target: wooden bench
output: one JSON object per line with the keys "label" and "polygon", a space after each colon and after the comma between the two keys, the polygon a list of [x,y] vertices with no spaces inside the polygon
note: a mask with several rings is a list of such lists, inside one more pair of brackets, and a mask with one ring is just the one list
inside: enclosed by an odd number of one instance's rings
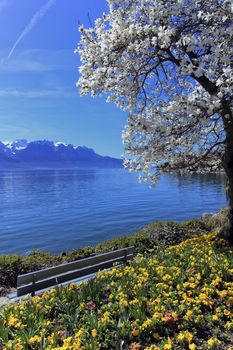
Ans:
{"label": "wooden bench", "polygon": [[93,274],[101,270],[106,269],[113,267],[115,263],[126,264],[128,260],[132,259],[136,249],[132,246],[126,248],[105,253],[84,259],[79,260],[65,264],[60,265],[29,273],[21,275],[17,277],[17,296],[19,297],[29,293],[30,293],[34,296],[36,291],[40,291],[59,284],[70,281]]}

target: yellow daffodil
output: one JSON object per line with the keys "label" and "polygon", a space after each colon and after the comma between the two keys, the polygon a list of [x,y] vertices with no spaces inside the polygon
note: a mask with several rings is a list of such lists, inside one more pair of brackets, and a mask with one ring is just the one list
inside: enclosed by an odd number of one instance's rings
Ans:
{"label": "yellow daffodil", "polygon": [[96,338],[97,334],[97,330],[96,329],[92,329],[91,333],[93,338]]}

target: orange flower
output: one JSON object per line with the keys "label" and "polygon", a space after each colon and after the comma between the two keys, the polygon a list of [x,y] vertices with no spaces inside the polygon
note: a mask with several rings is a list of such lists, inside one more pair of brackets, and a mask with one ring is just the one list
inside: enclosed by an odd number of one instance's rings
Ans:
{"label": "orange flower", "polygon": [[171,325],[178,321],[178,317],[177,316],[173,316],[171,313],[167,312],[166,314],[165,312],[164,320],[166,324]]}
{"label": "orange flower", "polygon": [[130,346],[130,348],[129,346],[130,350],[141,350],[141,345],[138,343],[133,342]]}
{"label": "orange flower", "polygon": [[132,335],[135,337],[137,337],[139,333],[139,330],[135,329],[132,331]]}

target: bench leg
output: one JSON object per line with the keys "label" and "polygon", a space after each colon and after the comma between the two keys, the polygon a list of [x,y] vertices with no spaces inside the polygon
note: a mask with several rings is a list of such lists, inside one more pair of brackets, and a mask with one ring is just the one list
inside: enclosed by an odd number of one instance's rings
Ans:
{"label": "bench leg", "polygon": [[31,296],[35,296],[35,286],[36,282],[35,284],[36,280],[36,276],[37,275],[33,274],[32,285],[33,291],[32,289]]}

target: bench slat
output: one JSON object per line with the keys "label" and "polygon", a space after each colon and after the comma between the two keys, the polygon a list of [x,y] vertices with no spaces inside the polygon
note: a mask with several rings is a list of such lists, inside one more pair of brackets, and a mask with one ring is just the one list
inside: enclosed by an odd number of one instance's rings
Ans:
{"label": "bench slat", "polygon": [[134,252],[134,247],[129,247],[122,249],[105,253],[84,259],[83,259],[65,264],[63,264],[56,266],[33,272],[26,274],[18,276],[17,281],[17,287],[18,287],[32,283],[34,277],[36,282],[40,280],[59,275],[63,273],[68,272],[74,270],[81,269],[85,267],[97,264],[100,262],[102,262],[119,257],[126,253],[128,255]]}
{"label": "bench slat", "polygon": [[[31,284],[20,287],[17,290],[17,296],[21,296],[30,293],[47,288],[53,286],[85,276],[98,272],[99,270],[106,269],[112,267],[114,263],[118,262],[121,263],[125,262],[125,256],[122,256],[90,266],[84,267],[84,268],[72,271],[65,274],[58,275],[51,278],[36,282],[34,286]],[[132,253],[127,256],[127,260],[133,259],[132,258],[134,254]]]}

